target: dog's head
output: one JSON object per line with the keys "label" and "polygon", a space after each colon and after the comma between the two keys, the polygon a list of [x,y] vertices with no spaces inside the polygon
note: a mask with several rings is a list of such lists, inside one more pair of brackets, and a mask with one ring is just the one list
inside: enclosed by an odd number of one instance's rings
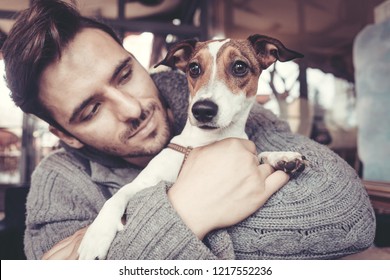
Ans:
{"label": "dog's head", "polygon": [[173,45],[169,50],[166,56],[158,65],[164,65],[182,70],[187,76],[190,94],[189,117],[191,124],[202,128],[215,129],[229,127],[232,123],[245,122],[257,91],[259,77],[263,69],[267,68],[277,60],[284,62],[304,56],[299,53],[288,49],[279,41],[273,38],[261,35],[253,35],[245,40],[234,40],[230,39],[199,42],[192,39],[179,42]]}

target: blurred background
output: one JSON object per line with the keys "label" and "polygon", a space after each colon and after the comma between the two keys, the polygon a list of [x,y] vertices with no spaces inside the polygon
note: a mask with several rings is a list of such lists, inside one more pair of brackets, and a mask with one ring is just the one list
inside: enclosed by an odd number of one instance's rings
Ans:
{"label": "blurred background", "polygon": [[[259,81],[257,101],[288,122],[293,132],[305,135],[335,151],[353,167],[365,183],[377,212],[382,215],[390,214],[390,164],[386,163],[390,155],[390,80],[390,0],[175,0],[73,0],[84,15],[96,18],[112,26],[123,39],[124,46],[138,58],[145,68],[150,69],[165,55],[167,47],[178,40],[195,37],[200,40],[230,38],[245,38],[253,34],[262,34],[277,38],[287,46],[304,54],[305,58],[296,62],[278,63],[264,71]],[[0,214],[6,212],[5,198],[7,189],[28,185],[32,170],[47,153],[58,147],[58,139],[50,134],[45,123],[23,113],[12,104],[6,84],[0,78]],[[0,22],[1,40],[5,39],[19,11],[28,7],[35,0],[0,0]],[[4,76],[4,65],[0,58],[0,75]]]}

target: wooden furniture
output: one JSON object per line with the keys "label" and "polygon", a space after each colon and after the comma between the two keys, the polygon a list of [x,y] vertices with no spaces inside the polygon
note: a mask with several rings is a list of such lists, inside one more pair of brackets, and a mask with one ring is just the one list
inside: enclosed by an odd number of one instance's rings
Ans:
{"label": "wooden furniture", "polygon": [[375,181],[363,180],[363,182],[366,188],[372,204],[374,209],[377,214],[383,215],[390,215],[390,182],[381,182]]}
{"label": "wooden furniture", "polygon": [[366,188],[376,215],[376,231],[374,243],[377,247],[390,249],[390,182],[380,182],[376,181],[362,180]]}

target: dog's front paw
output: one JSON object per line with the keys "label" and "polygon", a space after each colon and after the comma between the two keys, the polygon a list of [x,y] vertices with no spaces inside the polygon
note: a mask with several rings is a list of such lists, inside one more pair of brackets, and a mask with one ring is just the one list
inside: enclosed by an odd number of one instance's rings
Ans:
{"label": "dog's front paw", "polygon": [[112,242],[115,237],[117,232],[123,229],[123,225],[121,222],[106,216],[99,214],[95,221],[90,225],[85,234],[78,250],[79,255],[79,259],[84,260],[101,260],[106,258],[108,252]]}
{"label": "dog's front paw", "polygon": [[258,155],[260,163],[267,163],[271,165],[275,170],[281,170],[285,172],[291,176],[295,176],[302,172],[307,164],[307,160],[304,156],[299,153],[295,152],[263,152]]}

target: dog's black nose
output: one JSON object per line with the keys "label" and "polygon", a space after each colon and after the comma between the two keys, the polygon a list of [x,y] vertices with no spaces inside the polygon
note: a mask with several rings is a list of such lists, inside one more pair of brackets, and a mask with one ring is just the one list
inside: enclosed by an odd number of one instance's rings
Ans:
{"label": "dog's black nose", "polygon": [[218,110],[218,106],[213,102],[209,100],[204,100],[200,101],[197,101],[192,107],[192,113],[195,118],[200,122],[207,123],[205,122],[210,122],[217,114]]}

